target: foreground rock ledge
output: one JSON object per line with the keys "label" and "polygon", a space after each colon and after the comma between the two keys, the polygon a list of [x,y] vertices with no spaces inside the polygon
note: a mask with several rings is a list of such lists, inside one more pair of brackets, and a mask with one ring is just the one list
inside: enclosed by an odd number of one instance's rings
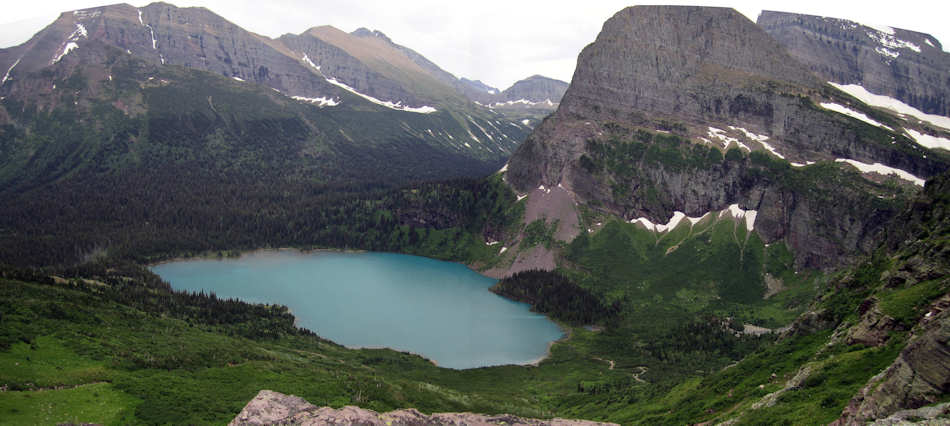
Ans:
{"label": "foreground rock ledge", "polygon": [[430,415],[425,415],[414,409],[398,410],[380,414],[374,411],[352,406],[347,406],[339,410],[328,407],[318,407],[297,396],[288,395],[268,390],[261,390],[230,423],[230,425],[363,425],[408,425],[470,425],[474,426],[487,425],[527,425],[538,426],[549,425],[556,426],[579,425],[612,425],[612,423],[602,423],[579,420],[554,419],[550,420],[529,419],[505,414],[490,416],[468,413],[437,413]]}

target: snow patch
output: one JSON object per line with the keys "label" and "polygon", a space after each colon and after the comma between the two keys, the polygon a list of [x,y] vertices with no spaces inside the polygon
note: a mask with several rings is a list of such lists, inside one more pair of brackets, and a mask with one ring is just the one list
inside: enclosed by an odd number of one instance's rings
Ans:
{"label": "snow patch", "polygon": [[76,28],[67,38],[59,54],[51,60],[50,65],[57,63],[66,55],[73,50],[79,47],[77,43],[81,38],[88,38],[88,33],[84,25],[77,23]]}
{"label": "snow patch", "polygon": [[150,34],[152,42],[153,50],[157,50],[157,41],[155,37],[154,32],[151,26],[147,24],[144,23],[142,12],[139,8],[138,11],[138,18],[141,25],[147,28],[150,32]]}
{"label": "snow patch", "polygon": [[883,56],[892,58],[896,58],[899,57],[900,53],[895,51],[893,51],[883,47],[875,47],[875,51]]}
{"label": "snow patch", "polygon": [[499,254],[502,254],[507,251],[508,248],[506,247],[502,247],[499,252]]}
{"label": "snow patch", "polygon": [[529,126],[530,122],[530,120],[528,119],[524,119],[520,122],[525,126]]}
{"label": "snow patch", "polygon": [[154,32],[151,26],[147,25],[148,30],[149,28],[152,44],[153,50],[157,50],[157,41],[155,37]]}
{"label": "snow patch", "polygon": [[759,135],[749,131],[744,128],[732,126],[729,126],[730,129],[740,131],[748,138],[759,142],[768,140],[770,138],[765,135]]}
{"label": "snow patch", "polygon": [[166,64],[166,61],[163,55],[164,54],[160,54],[160,58],[161,62],[163,65]]}
{"label": "snow patch", "polygon": [[648,230],[661,233],[675,229],[678,224],[684,219],[689,219],[691,223],[695,223],[682,212],[678,211],[674,211],[673,215],[666,224],[654,224],[649,219],[642,217],[630,220],[629,223],[639,223],[644,226]]}
{"label": "snow patch", "polygon": [[649,219],[642,217],[634,219],[628,222],[630,223],[639,223],[644,226],[647,230],[654,231],[655,233],[656,229],[656,226]]}
{"label": "snow patch", "polygon": [[60,61],[62,58],[73,50],[79,47],[75,42],[68,42],[64,47],[62,52],[53,59],[52,63],[54,64]]}
{"label": "snow patch", "polygon": [[494,139],[490,133],[488,132],[473,119],[470,116],[471,123],[478,127],[481,132],[489,138],[489,140],[493,141],[494,143]]}
{"label": "snow patch", "polygon": [[22,58],[19,58],[11,65],[0,82],[0,86],[9,80],[10,75],[15,66],[19,63]]}
{"label": "snow patch", "polygon": [[731,137],[726,135],[724,130],[712,127],[708,127],[707,135],[712,139],[716,139],[720,140],[723,144],[723,148],[726,149],[728,148],[730,144],[734,143],[741,148],[751,152],[751,150],[748,146],[741,142],[737,138]]}
{"label": "snow patch", "polygon": [[875,126],[880,127],[893,131],[893,129],[877,121],[872,119],[866,115],[842,105],[834,103],[821,103],[822,107],[831,111],[837,112],[859,120]]}
{"label": "snow patch", "polygon": [[909,136],[915,140],[918,144],[927,148],[935,149],[942,149],[950,151],[950,140],[943,138],[921,133],[911,129],[905,129]]}
{"label": "snow patch", "polygon": [[496,173],[503,173],[507,171],[508,169],[508,163],[507,163]]}
{"label": "snow patch", "polygon": [[309,55],[304,54],[304,55],[302,58],[302,60],[312,67],[318,70],[319,71],[320,70],[320,66],[315,65],[312,61],[308,56]]}
{"label": "snow patch", "polygon": [[373,103],[392,109],[402,111],[426,114],[436,112],[435,108],[428,106],[414,107],[404,106],[399,102],[394,103],[389,101],[385,101],[360,93],[353,88],[339,81],[332,78],[326,78],[326,81],[341,88],[359,96]]}
{"label": "snow patch", "polygon": [[946,129],[950,129],[950,117],[931,114],[927,114],[901,101],[887,96],[879,95],[870,92],[861,86],[856,84],[848,84],[846,85],[829,82],[829,84],[839,89],[869,105],[889,109],[901,114],[912,116],[920,120],[942,127]]}
{"label": "snow patch", "polygon": [[925,43],[932,47],[936,48],[936,47],[929,39],[925,39]]}
{"label": "snow patch", "polygon": [[786,158],[781,154],[772,146],[767,142],[769,140],[769,136],[763,135],[759,135],[749,131],[747,129],[739,127],[729,126],[733,130],[737,130],[742,132],[746,137],[759,143],[767,150],[771,153],[782,160]]}
{"label": "snow patch", "polygon": [[764,141],[760,141],[759,143],[767,150],[771,153],[777,157],[781,159],[785,159],[785,157],[781,154],[772,146],[771,145]]}
{"label": "snow patch", "polygon": [[708,212],[699,217],[689,217],[685,218],[692,224],[690,225],[694,225],[711,213]]}
{"label": "snow patch", "polygon": [[523,195],[517,195],[517,201],[521,201],[529,195],[525,194]]}
{"label": "snow patch", "polygon": [[101,11],[95,10],[91,11],[87,10],[77,10],[73,11],[73,15],[79,20],[91,19],[97,17],[101,15]]}
{"label": "snow patch", "polygon": [[546,188],[543,184],[539,186],[538,189],[546,194],[550,194],[551,190],[552,189]]}
{"label": "snow patch", "polygon": [[719,216],[720,218],[728,214],[737,219],[744,219],[747,230],[751,232],[754,228],[754,224],[757,214],[757,210],[745,210],[740,208],[738,204],[732,204],[726,209],[720,212]]}
{"label": "snow patch", "polygon": [[508,106],[521,105],[534,106],[543,104],[544,105],[551,107],[556,105],[549,99],[539,102],[534,102],[523,98],[515,101],[497,102],[489,105],[489,108],[493,108],[503,106]]}
{"label": "snow patch", "polygon": [[815,162],[811,161],[806,161],[803,165],[803,163],[790,162],[791,166],[796,167],[806,167],[804,166],[815,164]]}
{"label": "snow patch", "polygon": [[687,216],[682,212],[678,211],[674,211],[673,215],[666,225],[657,225],[658,231],[663,232],[666,230],[670,230],[674,229],[679,223],[683,219]]}
{"label": "snow patch", "polygon": [[499,241],[485,241],[486,245],[491,246],[495,246],[493,245],[499,244]]}
{"label": "snow patch", "polygon": [[919,46],[913,43],[904,40],[898,39],[895,35],[893,28],[887,27],[891,32],[882,31],[882,29],[876,28],[877,32],[867,32],[868,37],[877,42],[886,49],[901,49],[906,48],[918,53],[922,52]]}
{"label": "snow patch", "polygon": [[900,178],[911,182],[919,186],[924,186],[924,179],[919,178],[906,171],[888,166],[878,163],[869,164],[849,159],[843,159],[839,158],[834,161],[839,162],[848,163],[864,173],[877,173],[883,175],[896,175]]}
{"label": "snow patch", "polygon": [[866,26],[886,35],[893,35],[896,33],[895,32],[893,28],[889,26],[873,25],[866,25]]}
{"label": "snow patch", "polygon": [[299,96],[291,96],[292,99],[299,101],[315,104],[320,107],[332,106],[336,106],[340,104],[340,101],[327,97],[311,98]]}
{"label": "snow patch", "polygon": [[240,82],[244,82],[245,80],[239,77],[235,76],[231,77],[235,80],[239,81]]}

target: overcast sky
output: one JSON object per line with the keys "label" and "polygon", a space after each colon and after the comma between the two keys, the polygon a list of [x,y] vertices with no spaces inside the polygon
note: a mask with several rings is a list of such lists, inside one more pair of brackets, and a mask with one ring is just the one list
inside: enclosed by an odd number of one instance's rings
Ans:
{"label": "overcast sky", "polygon": [[[272,37],[287,33],[300,33],[313,26],[332,25],[347,32],[362,27],[383,31],[396,43],[412,48],[456,76],[478,79],[503,90],[516,81],[533,74],[540,74],[570,82],[579,50],[594,40],[604,21],[621,9],[635,3],[613,0],[562,1],[558,0],[481,0],[460,2],[451,0],[333,0],[255,0],[166,0],[180,7],[203,6],[250,31]],[[720,0],[675,3],[733,7],[754,21],[762,9],[803,13],[849,19],[868,24],[886,25],[930,33],[946,46],[950,41],[950,2],[913,0],[894,2],[815,0],[784,1],[764,0]],[[60,12],[114,3],[114,1],[64,0],[13,1],[6,0],[0,18],[0,48],[20,44],[55,19]],[[143,6],[149,2],[132,1],[134,6]]]}

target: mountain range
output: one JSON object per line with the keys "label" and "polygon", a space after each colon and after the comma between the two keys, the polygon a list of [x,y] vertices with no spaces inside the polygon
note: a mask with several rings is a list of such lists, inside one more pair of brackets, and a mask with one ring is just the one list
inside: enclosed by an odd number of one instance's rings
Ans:
{"label": "mountain range", "polygon": [[[305,157],[317,152],[340,163],[366,162],[365,153],[375,151],[377,157],[390,157],[392,164],[379,174],[354,173],[333,166],[334,161],[319,162],[321,180],[329,173],[347,175],[356,181],[405,181],[482,175],[499,167],[530,130],[539,113],[478,106],[465,94],[466,84],[410,49],[394,43],[381,33],[361,29],[349,34],[328,26],[312,28],[300,34],[271,39],[246,31],[204,8],[180,8],[164,3],[154,3],[139,9],[125,4],[66,12],[23,45],[0,50],[0,67],[5,71],[0,92],[4,99],[0,122],[23,130],[36,124],[34,115],[24,116],[22,112],[34,108],[45,113],[71,108],[70,114],[91,113],[94,107],[108,108],[129,123],[139,120],[206,121],[204,132],[241,133],[235,128],[267,114],[244,115],[220,112],[232,104],[251,104],[274,111],[294,127],[292,152]],[[30,148],[22,133],[7,132],[3,168],[8,176],[22,172],[26,162],[48,162]],[[174,94],[185,97],[169,117],[155,101],[157,92],[169,91],[205,78],[221,93],[216,97],[208,90]],[[518,85],[519,95],[551,102],[529,105],[549,112],[560,98],[548,86],[531,83],[536,77]],[[153,142],[139,145],[162,146],[162,142],[140,127],[135,137]],[[355,145],[360,147],[360,154],[340,153]],[[172,127],[188,129],[196,125],[180,122]],[[123,138],[113,134],[99,134],[98,139]],[[310,163],[289,166],[298,170],[313,167]],[[103,162],[124,163],[125,159],[109,158]],[[97,121],[103,113],[79,120]],[[73,148],[60,146],[61,155]],[[363,116],[354,120],[334,118]],[[274,89],[269,94],[258,88]]]}

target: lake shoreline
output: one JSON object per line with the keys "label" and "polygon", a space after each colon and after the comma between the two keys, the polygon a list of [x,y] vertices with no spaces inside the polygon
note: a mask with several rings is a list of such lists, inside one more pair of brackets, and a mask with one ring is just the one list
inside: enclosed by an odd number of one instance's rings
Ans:
{"label": "lake shoreline", "polygon": [[244,250],[239,250],[237,255],[223,255],[221,251],[208,251],[196,254],[186,255],[179,255],[172,257],[144,263],[146,268],[177,262],[204,260],[231,260],[261,254],[287,252],[294,252],[302,254],[307,254],[323,252],[332,253],[368,253],[368,250],[349,249],[315,248],[280,247],[276,248],[263,248]]}
{"label": "lake shoreline", "polygon": [[[468,264],[460,261],[451,261],[410,254],[394,252],[374,252],[365,250],[337,249],[320,247],[316,248],[280,247],[276,248],[261,248],[250,250],[208,251],[165,258],[144,264],[148,269],[176,262],[209,261],[231,261],[259,256],[278,255],[283,253],[304,255],[324,253],[345,254],[377,253],[410,256],[431,260],[456,264],[465,268],[474,273],[493,280],[497,278],[487,276],[481,273]],[[350,350],[376,350],[383,349],[420,357],[438,368],[457,370],[465,370],[479,368],[488,368],[512,365],[537,367],[545,360],[551,357],[553,346],[558,343],[563,343],[572,337],[572,328],[546,315],[531,310],[536,314],[541,315],[550,322],[554,323],[560,333],[560,337],[546,342],[544,351],[542,355],[529,361],[521,362],[498,363],[488,365],[465,367],[443,367],[435,360],[423,354],[409,350],[397,349],[384,344],[380,345],[364,346],[342,344],[321,335],[321,337]],[[313,332],[310,328],[300,325],[300,317],[288,307],[288,311],[294,318],[294,325]],[[522,303],[522,302],[498,295],[507,301]],[[260,304],[246,299],[242,302],[253,304]],[[271,305],[287,305],[282,303],[263,303]]]}
{"label": "lake shoreline", "polygon": [[573,329],[570,327],[545,315],[547,317],[559,327],[563,333],[562,337],[556,340],[549,342],[546,349],[545,354],[541,357],[528,363],[519,365],[538,367],[543,361],[551,357],[554,345],[567,342],[573,337]]}

